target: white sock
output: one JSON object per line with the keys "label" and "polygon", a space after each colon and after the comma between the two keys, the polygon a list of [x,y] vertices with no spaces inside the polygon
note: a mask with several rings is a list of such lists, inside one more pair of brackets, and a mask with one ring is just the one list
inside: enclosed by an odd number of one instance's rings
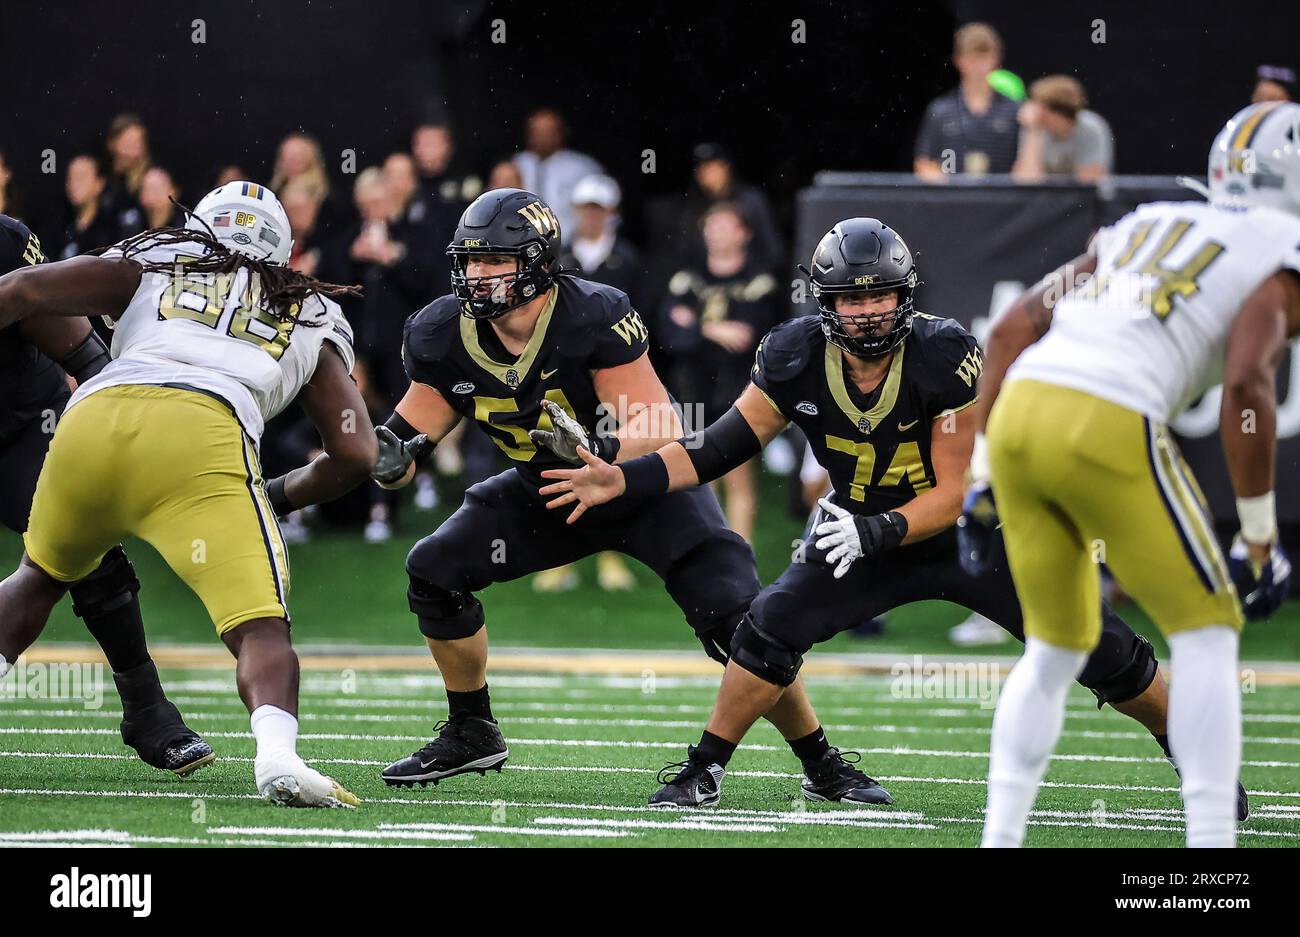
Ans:
{"label": "white sock", "polygon": [[1026,640],[1025,654],[1012,670],[1001,690],[992,727],[987,805],[982,847],[1019,847],[1023,841],[1027,820],[1050,756],[1056,745],[1063,725],[1065,700],[1070,686],[1085,664],[1088,653],[1057,647],[1031,637]]}
{"label": "white sock", "polygon": [[263,770],[273,770],[273,762],[285,758],[296,758],[296,741],[299,721],[294,716],[280,708],[270,705],[261,705],[250,716],[251,729],[256,741],[255,772],[259,786],[271,779],[262,777]]}
{"label": "white sock", "polygon": [[1229,848],[1235,846],[1236,820],[1236,787],[1240,767],[1242,743],[1240,688],[1238,684],[1238,632],[1225,624],[1180,632],[1169,636],[1172,674],[1168,720],[1169,743],[1181,774],[1188,847]]}
{"label": "white sock", "polygon": [[11,668],[11,667],[4,655],[0,655],[0,679],[3,679],[7,675]]}

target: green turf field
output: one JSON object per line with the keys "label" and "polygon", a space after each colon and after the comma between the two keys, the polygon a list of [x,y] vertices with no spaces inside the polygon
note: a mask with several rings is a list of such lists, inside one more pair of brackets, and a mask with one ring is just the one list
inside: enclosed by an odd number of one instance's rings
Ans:
{"label": "green turf field", "polygon": [[[494,704],[513,751],[504,773],[454,778],[430,788],[389,789],[377,778],[382,766],[422,744],[439,712],[440,683],[429,671],[358,673],[353,693],[343,692],[340,673],[305,672],[301,752],[363,798],[360,808],[299,812],[267,806],[251,798],[252,740],[228,669],[164,673],[176,700],[219,751],[220,762],[182,782],[138,764],[118,743],[112,699],[92,713],[65,702],[8,701],[0,719],[0,845],[46,841],[203,844],[457,845],[970,846],[978,842],[991,711],[972,701],[897,699],[887,678],[814,679],[811,688],[833,742],[863,750],[863,767],[886,784],[897,800],[890,808],[848,808],[806,804],[798,797],[797,764],[770,726],[760,726],[733,760],[721,808],[704,812],[658,811],[643,807],[660,764],[681,759],[685,744],[695,738],[715,690],[712,678],[661,678],[650,689],[645,678],[508,674],[493,680]],[[1084,692],[1072,695],[1065,734],[1037,806],[1029,841],[1034,845],[1180,845],[1182,824],[1173,773],[1141,730],[1117,713],[1096,711]],[[1242,827],[1241,843],[1248,846],[1295,845],[1300,834],[1300,788],[1295,749],[1300,742],[1300,688],[1264,688],[1246,698],[1244,782],[1253,793],[1255,816]]]}
{"label": "green turf field", "polygon": [[[863,751],[863,767],[895,794],[894,807],[857,809],[807,804],[798,795],[797,763],[773,729],[762,723],[732,761],[721,808],[702,813],[658,812],[644,807],[660,765],[683,758],[685,745],[697,739],[716,690],[715,676],[641,674],[637,665],[606,674],[576,673],[558,649],[603,648],[654,651],[699,649],[651,573],[639,567],[637,589],[614,597],[595,590],[589,561],[579,591],[538,597],[526,582],[498,585],[483,593],[494,647],[551,649],[552,660],[536,672],[498,669],[491,678],[494,707],[512,748],[504,773],[451,779],[436,788],[388,789],[377,778],[382,766],[424,744],[445,707],[440,681],[427,656],[400,658],[393,669],[347,671],[308,665],[303,676],[301,752],[364,799],[360,809],[306,812],[271,808],[253,798],[248,717],[233,691],[233,665],[221,661],[163,673],[174,700],[218,751],[220,762],[184,782],[147,768],[120,744],[111,678],[102,708],[87,710],[77,700],[0,699],[0,846],[46,842],[339,845],[974,845],[979,837],[991,709],[969,698],[901,699],[885,676],[813,677],[811,693],[834,744]],[[1031,829],[1031,845],[1180,845],[1182,833],[1175,776],[1143,729],[1116,713],[1095,711],[1088,694],[1078,690]],[[404,556],[412,541],[434,527],[440,515],[408,512],[398,536],[390,545],[366,546],[356,534],[328,533],[292,550],[294,640],[309,651],[361,645],[419,650],[421,642],[405,602]],[[1241,832],[1243,846],[1300,845],[1300,686],[1262,683],[1245,697],[1245,785],[1252,791],[1255,814]],[[203,609],[146,546],[128,545],[141,576],[148,631],[155,646],[216,644]],[[865,641],[843,636],[814,654],[869,652],[900,656],[961,653],[946,641],[946,629],[965,615],[952,605],[931,602],[895,612],[884,637]],[[1276,620],[1248,629],[1242,648],[1245,661],[1300,661],[1300,606],[1293,602]],[[769,582],[784,565],[799,524],[768,508],[757,544],[763,580]],[[64,604],[38,648],[85,640],[85,632]],[[9,568],[19,555],[16,538],[0,536],[0,563]],[[1150,625],[1131,606],[1121,611],[1149,635]],[[1010,642],[989,651],[1010,656],[1020,649]]]}

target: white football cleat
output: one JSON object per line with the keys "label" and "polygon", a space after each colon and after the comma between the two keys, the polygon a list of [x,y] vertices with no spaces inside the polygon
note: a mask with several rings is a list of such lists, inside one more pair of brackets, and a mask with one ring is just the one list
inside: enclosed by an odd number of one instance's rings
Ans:
{"label": "white football cleat", "polygon": [[359,798],[331,778],[308,766],[296,753],[269,758],[258,757],[255,762],[255,775],[258,791],[264,799],[275,805],[294,807],[354,807],[360,804]]}
{"label": "white football cleat", "polygon": [[970,647],[1004,643],[1010,636],[1004,629],[986,617],[977,613],[972,613],[967,619],[950,629],[949,638],[953,644],[963,647]]}

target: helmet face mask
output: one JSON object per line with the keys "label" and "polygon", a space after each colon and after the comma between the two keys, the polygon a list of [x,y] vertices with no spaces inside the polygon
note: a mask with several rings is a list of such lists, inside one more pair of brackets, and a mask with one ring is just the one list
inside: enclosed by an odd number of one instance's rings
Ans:
{"label": "helmet face mask", "polygon": [[[818,306],[823,334],[828,342],[857,357],[878,358],[890,353],[904,341],[911,330],[914,310],[914,291],[919,282],[911,252],[896,232],[875,219],[855,218],[840,223],[824,236],[815,251],[809,268],[800,268],[810,279],[813,295]],[[898,300],[892,308],[871,308],[859,312],[839,309],[841,298],[878,295],[892,292]]]}
{"label": "helmet face mask", "polygon": [[[446,251],[451,261],[451,286],[465,316],[476,319],[495,319],[531,301],[550,287],[559,271],[560,232],[558,222],[548,205],[535,195],[518,189],[497,189],[483,194],[467,208]],[[470,268],[475,260],[506,263],[513,258],[515,271],[470,276]]]}

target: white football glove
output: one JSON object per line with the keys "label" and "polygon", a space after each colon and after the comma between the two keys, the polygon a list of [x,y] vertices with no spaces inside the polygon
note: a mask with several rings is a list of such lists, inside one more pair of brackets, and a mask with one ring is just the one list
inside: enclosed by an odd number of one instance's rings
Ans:
{"label": "white football glove", "polygon": [[906,517],[895,511],[871,516],[854,514],[824,497],[818,500],[819,507],[835,518],[818,524],[814,532],[821,537],[814,543],[817,549],[827,551],[824,562],[834,567],[834,578],[842,578],[856,560],[864,556],[870,556],[899,545],[907,533]]}

